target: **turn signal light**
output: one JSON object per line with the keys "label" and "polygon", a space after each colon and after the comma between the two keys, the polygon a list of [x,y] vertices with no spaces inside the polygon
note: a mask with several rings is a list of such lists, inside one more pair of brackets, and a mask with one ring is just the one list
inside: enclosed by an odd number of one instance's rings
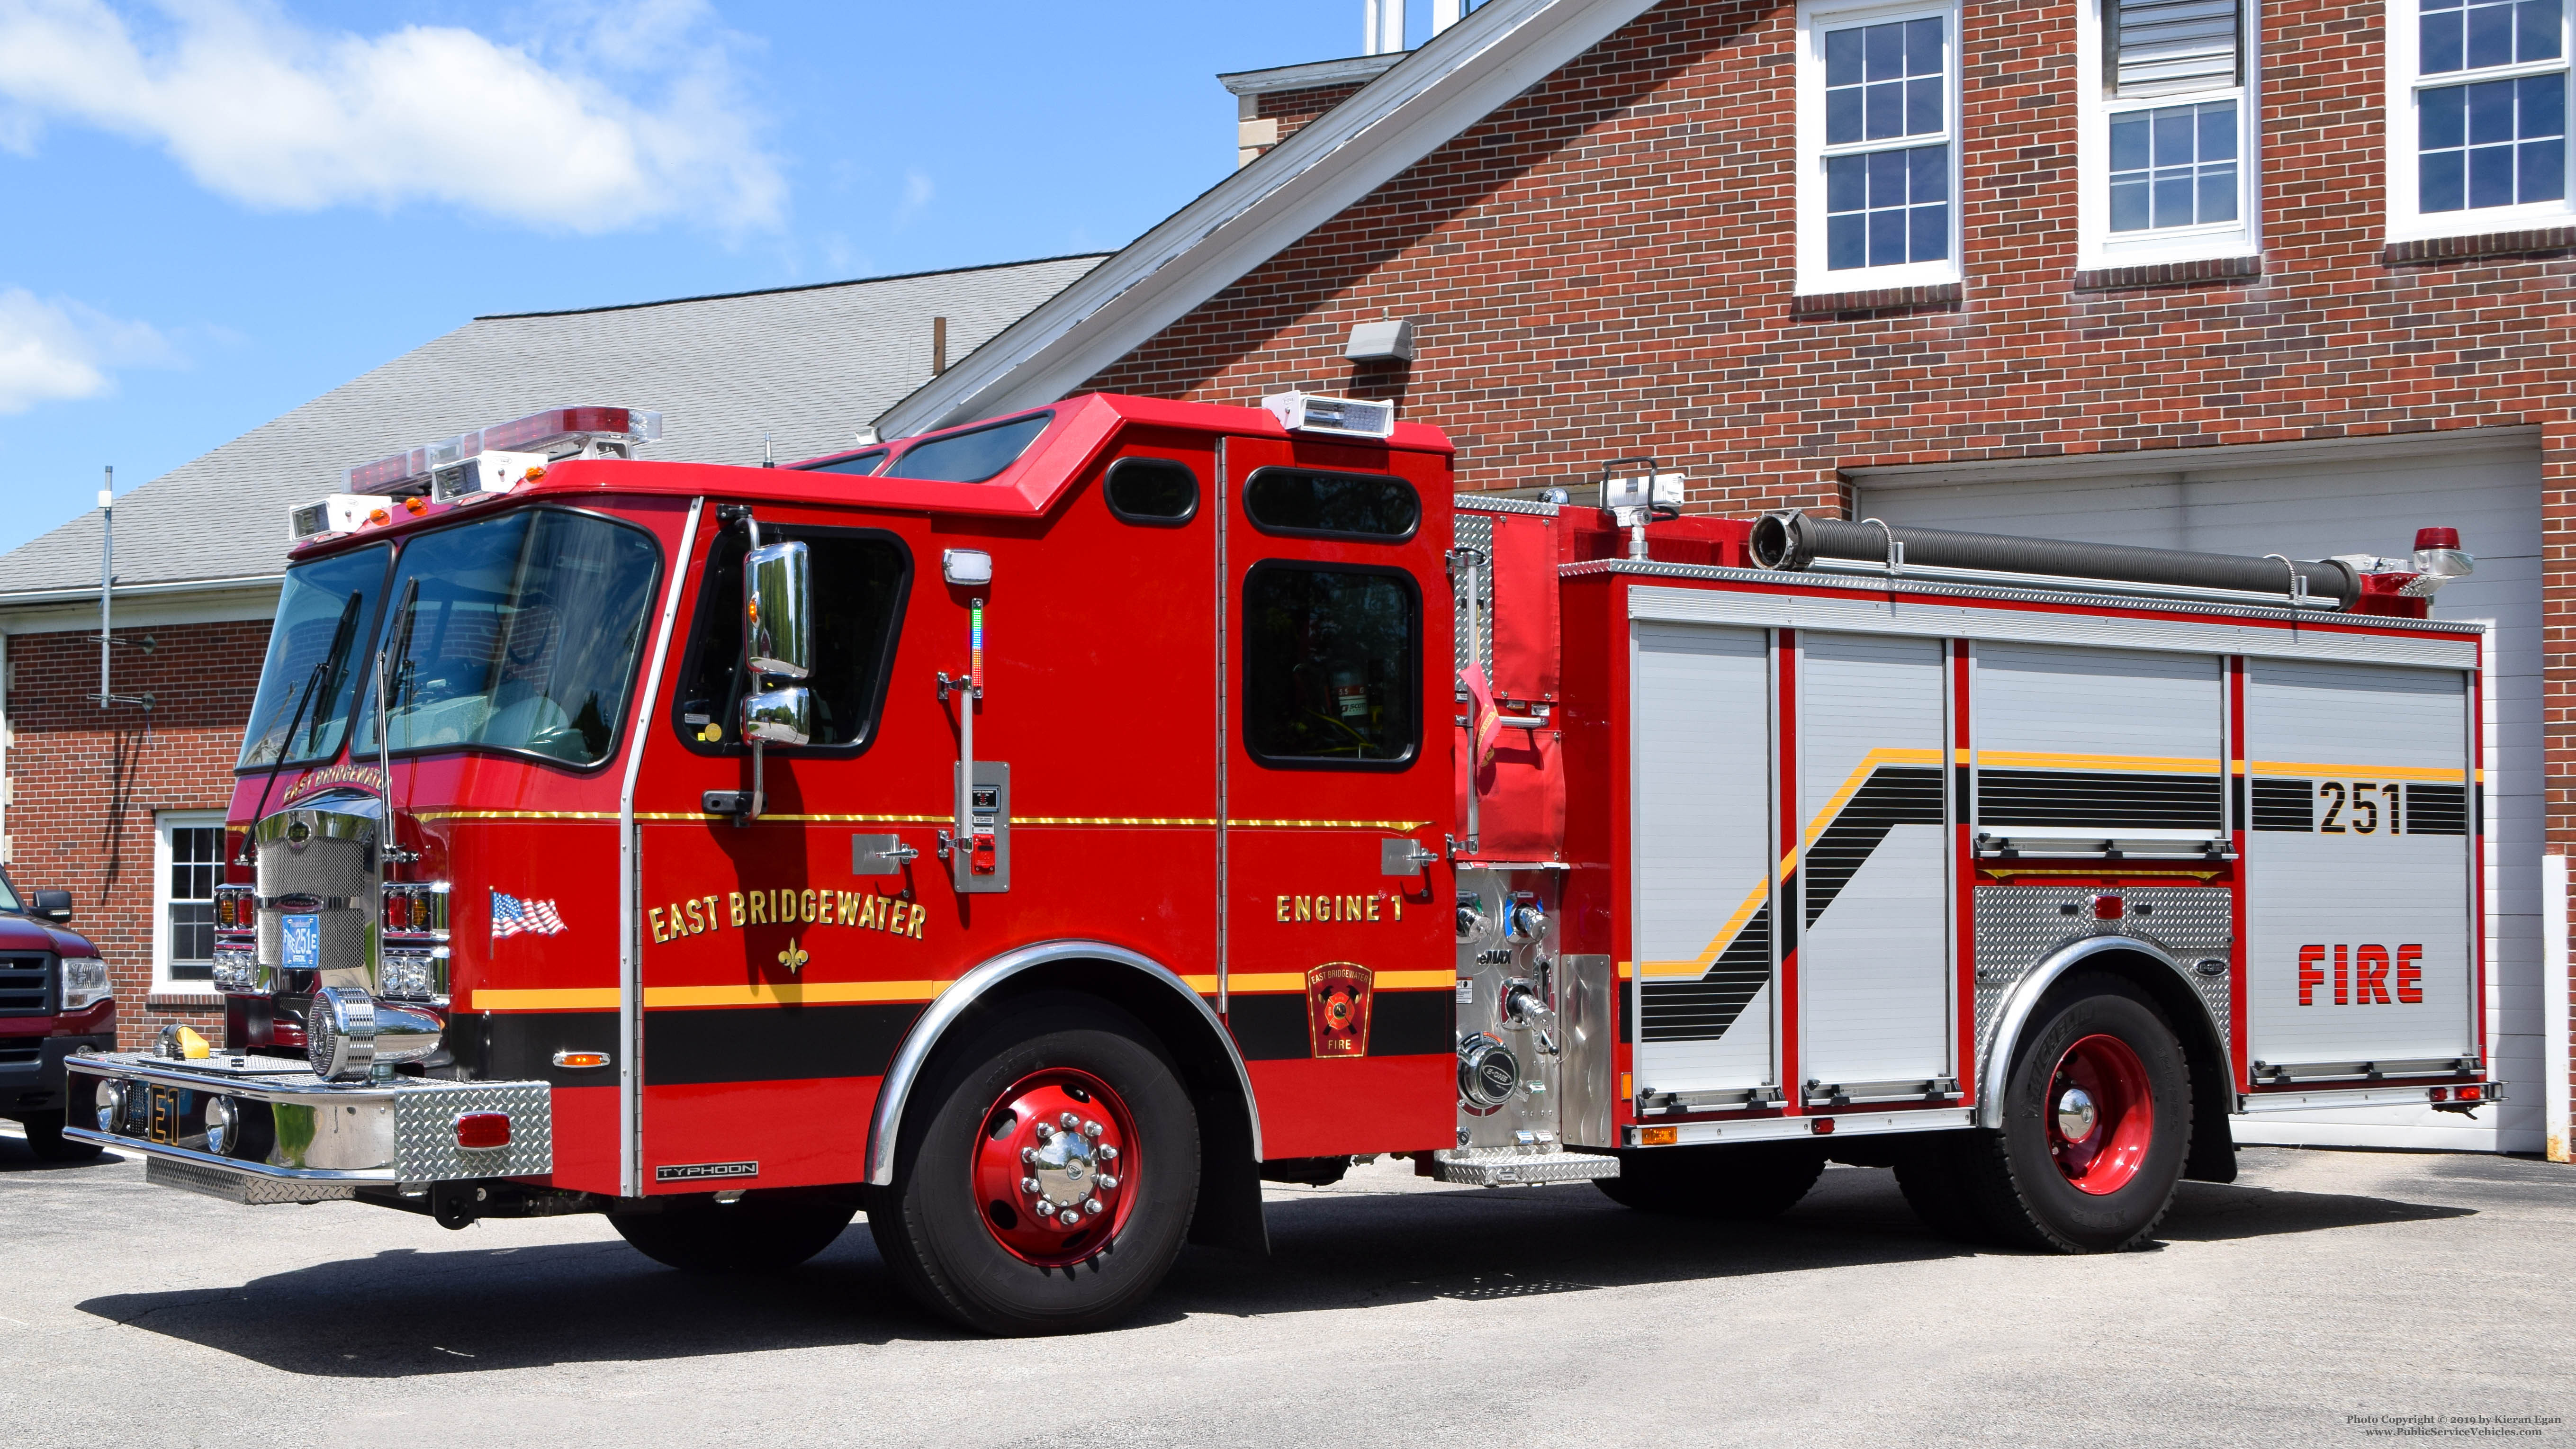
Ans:
{"label": "turn signal light", "polygon": [[510,1117],[503,1113],[467,1113],[459,1116],[456,1122],[456,1141],[460,1149],[490,1149],[508,1147],[512,1139]]}
{"label": "turn signal light", "polygon": [[2457,1100],[2471,1102],[2483,1100],[2482,1088],[2477,1085],[2465,1085],[2458,1088],[2455,1095]]}
{"label": "turn signal light", "polygon": [[608,1065],[610,1060],[609,1054],[597,1051],[562,1050],[555,1053],[552,1059],[555,1067],[569,1069],[594,1069]]}
{"label": "turn signal light", "polygon": [[1676,1145],[1678,1141],[1678,1128],[1669,1126],[1639,1128],[1637,1135],[1638,1144],[1642,1146],[1663,1146]]}
{"label": "turn signal light", "polygon": [[2450,1088],[2436,1086],[2429,1089],[2429,1100],[2437,1103],[2447,1101],[2450,1095]]}

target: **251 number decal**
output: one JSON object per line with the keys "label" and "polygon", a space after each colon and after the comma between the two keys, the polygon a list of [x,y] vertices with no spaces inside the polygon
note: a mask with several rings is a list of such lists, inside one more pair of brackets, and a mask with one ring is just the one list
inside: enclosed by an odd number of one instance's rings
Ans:
{"label": "251 number decal", "polygon": [[2317,782],[2317,793],[2324,810],[2316,829],[2321,833],[2378,834],[2403,835],[2402,790],[2398,783],[2348,782],[2330,780]]}

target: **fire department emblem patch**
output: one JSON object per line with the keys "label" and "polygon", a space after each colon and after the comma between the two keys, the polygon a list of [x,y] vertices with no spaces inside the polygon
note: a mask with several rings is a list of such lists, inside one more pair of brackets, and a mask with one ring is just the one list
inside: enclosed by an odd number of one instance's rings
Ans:
{"label": "fire department emblem patch", "polygon": [[1309,1018],[1311,1051],[1314,1058],[1365,1057],[1368,1051],[1373,970],[1355,963],[1335,962],[1311,968],[1306,974],[1305,992]]}

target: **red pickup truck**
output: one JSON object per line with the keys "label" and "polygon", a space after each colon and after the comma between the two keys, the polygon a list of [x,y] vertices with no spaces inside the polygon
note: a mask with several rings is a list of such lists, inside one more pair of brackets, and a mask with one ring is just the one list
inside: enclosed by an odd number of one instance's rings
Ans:
{"label": "red pickup truck", "polygon": [[101,1148],[63,1136],[67,1106],[64,1058],[77,1053],[113,1050],[116,1042],[115,1008],[106,965],[88,939],[61,927],[72,915],[70,893],[58,890],[23,892],[0,870],[0,1117],[18,1120],[36,1157],[61,1162],[95,1156]]}

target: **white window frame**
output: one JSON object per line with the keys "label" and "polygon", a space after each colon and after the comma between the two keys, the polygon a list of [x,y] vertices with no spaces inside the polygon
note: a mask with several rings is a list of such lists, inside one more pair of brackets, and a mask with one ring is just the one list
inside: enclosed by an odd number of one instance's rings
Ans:
{"label": "white window frame", "polygon": [[[1960,76],[1961,66],[1961,13],[1957,3],[1837,4],[1801,4],[1797,13],[1797,160],[1798,254],[1797,295],[1816,295],[1960,282],[1963,220]],[[1836,270],[1827,270],[1825,159],[1854,150],[1889,149],[1889,143],[1824,146],[1824,32],[1835,29],[1922,18],[1940,18],[1945,25],[1944,133],[1903,138],[1906,146],[1945,144],[1949,147],[1949,238],[1944,261]]]}
{"label": "white window frame", "polygon": [[[2563,224],[2576,217],[2576,4],[2561,5],[2561,54],[2556,60],[2444,73],[2434,77],[2420,76],[2420,7],[2416,0],[2390,0],[2386,7],[2387,231],[2389,241],[2471,236]],[[2427,213],[2419,211],[2417,92],[2482,80],[2514,78],[2554,71],[2567,74],[2570,111],[2567,153],[2570,176],[2561,200],[2510,206]]]}
{"label": "white window frame", "polygon": [[[2104,10],[2111,0],[2081,0],[2078,6],[2079,186],[2079,270],[2091,270],[2259,255],[2261,242],[2261,137],[2259,89],[2260,21],[2256,0],[2240,0],[2241,83],[2146,97],[2113,98],[2104,71]],[[2238,104],[2238,220],[2132,233],[2114,233],[2110,228],[2110,123],[2115,114],[2229,100]]]}
{"label": "white window frame", "polygon": [[170,880],[173,863],[172,831],[190,828],[214,828],[220,831],[226,820],[222,810],[174,810],[157,812],[154,817],[154,870],[152,932],[152,995],[159,997],[193,997],[212,1001],[221,1000],[211,981],[177,981],[171,977],[173,940],[169,912],[171,904]]}

